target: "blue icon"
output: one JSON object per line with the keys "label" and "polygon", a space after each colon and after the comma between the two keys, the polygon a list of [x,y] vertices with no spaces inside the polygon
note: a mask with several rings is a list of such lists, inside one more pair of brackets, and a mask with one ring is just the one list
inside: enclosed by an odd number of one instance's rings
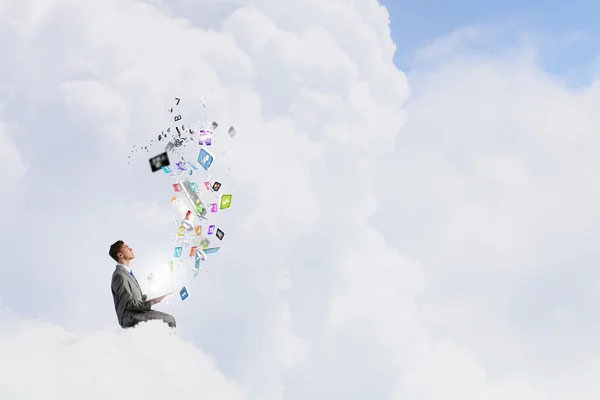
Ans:
{"label": "blue icon", "polygon": [[197,170],[198,168],[192,163],[188,161],[188,164],[193,168],[191,169]]}
{"label": "blue icon", "polygon": [[161,167],[162,170],[166,173],[167,173],[167,174],[172,172],[170,168],[165,166]]}
{"label": "blue icon", "polygon": [[189,295],[185,287],[183,287],[180,291],[180,296],[182,301],[186,299]]}
{"label": "blue icon", "polygon": [[205,170],[209,169],[213,162],[214,158],[210,153],[203,148],[200,151],[198,158],[198,162]]}
{"label": "blue icon", "polygon": [[182,253],[182,247],[176,247],[174,251],[174,257],[180,257]]}
{"label": "blue icon", "polygon": [[220,247],[217,247],[213,248],[209,248],[202,250],[206,253],[204,254],[209,254],[219,252],[217,251],[221,248]]}

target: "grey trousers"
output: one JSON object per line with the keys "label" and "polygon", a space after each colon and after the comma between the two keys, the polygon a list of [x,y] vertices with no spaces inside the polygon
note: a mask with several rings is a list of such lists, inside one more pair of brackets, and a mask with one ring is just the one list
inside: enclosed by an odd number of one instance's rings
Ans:
{"label": "grey trousers", "polygon": [[166,323],[172,328],[176,327],[176,322],[175,318],[171,315],[166,313],[154,310],[149,311],[141,312],[133,314],[132,313],[130,317],[123,321],[123,328],[127,328],[132,327],[136,325],[141,322],[145,322],[151,320],[161,320]]}

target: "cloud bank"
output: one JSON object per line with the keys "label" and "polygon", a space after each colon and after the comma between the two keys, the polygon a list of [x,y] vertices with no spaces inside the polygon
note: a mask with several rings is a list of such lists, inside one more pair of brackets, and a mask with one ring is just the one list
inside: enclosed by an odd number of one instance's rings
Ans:
{"label": "cloud bank", "polygon": [[[531,48],[518,48],[496,55],[470,53],[460,36],[438,40],[444,48],[427,53],[429,65],[406,76],[394,66],[387,12],[376,1],[302,2],[207,2],[21,0],[0,2],[1,58],[0,150],[5,167],[0,172],[5,261],[0,269],[0,292],[5,308],[0,339],[3,395],[17,399],[79,395],[91,398],[198,396],[228,399],[517,399],[594,399],[596,325],[593,310],[598,306],[593,237],[598,220],[594,149],[598,84],[573,92],[536,65]],[[123,238],[136,250],[135,271],[141,277],[171,254],[170,182],[149,173],[146,159],[153,154],[139,154],[127,165],[130,146],[152,140],[165,126],[164,104],[174,97],[197,100],[208,94],[210,118],[239,132],[227,147],[229,174],[236,183],[223,251],[211,259],[210,272],[194,280],[188,300],[159,306],[178,318],[177,336],[155,323],[124,333],[117,327],[109,287],[113,264],[107,254],[111,242]],[[477,42],[477,29],[466,29],[468,42]]]}

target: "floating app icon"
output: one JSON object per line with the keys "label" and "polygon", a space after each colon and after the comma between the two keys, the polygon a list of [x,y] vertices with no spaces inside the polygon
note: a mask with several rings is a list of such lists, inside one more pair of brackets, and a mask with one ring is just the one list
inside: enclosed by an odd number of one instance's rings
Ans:
{"label": "floating app icon", "polygon": [[231,203],[232,195],[230,194],[223,194],[221,197],[220,204],[220,208],[223,209],[229,208]]}
{"label": "floating app icon", "polygon": [[218,239],[223,240],[223,238],[225,234],[221,229],[217,229],[216,235]]}
{"label": "floating app icon", "polygon": [[211,166],[214,160],[214,157],[207,151],[203,148],[199,151],[198,162],[205,170],[208,170]]}
{"label": "floating app icon", "polygon": [[204,182],[205,188],[210,191],[211,189],[212,191],[212,186],[210,182]]}
{"label": "floating app icon", "polygon": [[151,170],[153,173],[165,168],[170,165],[170,162],[168,158],[167,152],[163,152],[163,153],[149,159]]}
{"label": "floating app icon", "polygon": [[236,134],[236,131],[234,127],[232,126],[231,126],[228,131],[229,134],[232,139]]}
{"label": "floating app icon", "polygon": [[213,234],[215,229],[215,225],[210,225],[208,229],[208,233],[207,233],[208,235]]}
{"label": "floating app icon", "polygon": [[190,210],[189,209],[186,213],[184,220],[182,222],[182,226],[185,226],[188,230],[192,230],[194,228],[194,224],[193,219],[194,221],[194,215],[192,211]]}
{"label": "floating app icon", "polygon": [[195,226],[194,229],[194,235],[196,236],[200,236],[202,231],[202,226]]}
{"label": "floating app icon", "polygon": [[160,168],[167,174],[169,174],[173,171],[168,167],[164,166]]}
{"label": "floating app icon", "polygon": [[209,130],[206,130],[203,129],[199,130],[199,145],[202,146],[210,146],[212,143],[212,138],[213,132]]}
{"label": "floating app icon", "polygon": [[180,291],[180,296],[182,301],[188,298],[189,295],[186,288],[184,286]]}
{"label": "floating app icon", "polygon": [[179,205],[175,202],[177,202],[177,198],[176,196],[172,196],[170,202],[172,203],[170,204],[174,206]]}
{"label": "floating app icon", "polygon": [[174,257],[180,257],[182,253],[182,248],[183,247],[179,246],[174,249]]}
{"label": "floating app icon", "polygon": [[176,165],[180,171],[184,171],[188,169],[183,165],[183,162],[177,162]]}
{"label": "floating app icon", "polygon": [[219,251],[220,247],[216,247],[212,248],[208,248],[204,249],[204,252],[207,254],[215,253]]}
{"label": "floating app icon", "polygon": [[202,248],[202,250],[206,249],[210,244],[210,241],[206,238],[204,238],[200,243],[200,244]]}
{"label": "floating app icon", "polygon": [[189,166],[190,165],[193,170],[197,170],[198,169],[193,163],[188,161]]}
{"label": "floating app icon", "polygon": [[198,215],[203,216],[204,212],[204,206],[203,208],[202,204],[196,204],[195,208]]}
{"label": "floating app icon", "polygon": [[213,203],[210,205],[210,209],[212,213],[218,212],[217,211],[218,209],[217,204],[218,203]]}
{"label": "floating app icon", "polygon": [[177,236],[181,237],[185,235],[185,226],[182,225],[178,227]]}
{"label": "floating app icon", "polygon": [[173,274],[174,272],[174,265],[173,261],[168,261],[167,263],[167,267],[170,273]]}
{"label": "floating app icon", "polygon": [[190,248],[189,256],[191,257],[195,256],[196,250],[197,250],[197,246],[194,246]]}
{"label": "floating app icon", "polygon": [[193,192],[194,190],[194,192],[198,190],[198,184],[195,182],[190,182],[190,187]]}
{"label": "floating app icon", "polygon": [[175,192],[181,192],[182,190],[182,189],[181,185],[177,183],[178,184],[173,184],[173,189],[174,187]]}
{"label": "floating app icon", "polygon": [[219,190],[221,186],[221,183],[219,182],[215,182],[212,186],[212,190],[216,191],[215,192]]}

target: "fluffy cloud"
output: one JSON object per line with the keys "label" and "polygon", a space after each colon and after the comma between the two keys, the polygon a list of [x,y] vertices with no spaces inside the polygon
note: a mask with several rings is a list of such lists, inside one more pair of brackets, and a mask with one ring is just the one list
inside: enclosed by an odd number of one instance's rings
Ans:
{"label": "fluffy cloud", "polygon": [[157,399],[172,396],[188,397],[194,395],[241,400],[247,398],[241,387],[218,372],[217,363],[193,345],[170,333],[168,326],[154,321],[127,331],[115,327],[84,335],[79,335],[68,332],[55,325],[36,321],[20,321],[2,329],[0,333],[0,348],[5,356],[0,364],[1,377],[0,388],[4,398],[17,399],[40,398],[55,399],[76,396],[92,399],[144,397],[150,399]]}
{"label": "fluffy cloud", "polygon": [[[534,65],[530,49],[493,58],[465,55],[460,35],[439,42],[442,48],[428,53],[428,68],[411,75],[411,96],[406,76],[393,65],[387,13],[376,1],[302,2],[142,2],[138,1],[40,2],[4,2],[0,28],[7,38],[0,46],[15,57],[2,57],[0,91],[12,94],[2,126],[19,126],[19,144],[1,148],[15,170],[7,177],[2,202],[10,205],[3,227],[12,234],[3,242],[6,258],[0,271],[0,289],[6,306],[24,318],[46,322],[8,321],[2,337],[7,355],[2,361],[5,390],[18,398],[34,397],[36,388],[23,388],[23,368],[8,368],[10,361],[24,352],[17,341],[49,347],[36,352],[40,376],[58,380],[53,393],[64,396],[60,383],[72,364],[81,362],[82,383],[112,365],[128,364],[128,371],[111,370],[98,394],[117,396],[129,382],[109,378],[130,372],[142,383],[164,381],[164,393],[237,399],[373,398],[462,399],[562,398],[567,388],[544,381],[567,361],[573,374],[559,376],[569,384],[597,369],[583,349],[593,343],[593,334],[584,335],[568,351],[549,352],[553,345],[567,345],[566,329],[595,326],[577,303],[598,304],[589,294],[596,276],[591,268],[572,282],[586,282],[588,291],[578,292],[566,280],[559,293],[578,300],[558,300],[552,283],[570,272],[559,263],[591,265],[582,254],[575,258],[566,243],[580,246],[588,257],[594,250],[588,238],[596,227],[593,143],[595,85],[581,93],[570,92]],[[117,328],[108,284],[113,265],[107,254],[111,242],[123,238],[136,250],[135,272],[142,277],[170,254],[169,180],[148,171],[147,158],[159,149],[137,152],[127,165],[130,148],[153,140],[167,123],[164,104],[177,96],[202,119],[201,95],[208,95],[209,118],[219,121],[218,136],[232,124],[239,131],[233,141],[226,137],[228,177],[235,181],[233,207],[222,219],[227,235],[222,251],[211,259],[210,271],[193,281],[188,300],[158,306],[178,318],[177,337],[155,324],[127,333]],[[83,360],[82,353],[95,347],[111,350]],[[590,386],[580,386],[578,399],[593,395]],[[152,384],[146,397],[164,394]],[[478,30],[466,30],[468,41],[476,40]],[[11,189],[18,181],[23,189],[17,196]],[[194,385],[200,375],[211,383]]]}

